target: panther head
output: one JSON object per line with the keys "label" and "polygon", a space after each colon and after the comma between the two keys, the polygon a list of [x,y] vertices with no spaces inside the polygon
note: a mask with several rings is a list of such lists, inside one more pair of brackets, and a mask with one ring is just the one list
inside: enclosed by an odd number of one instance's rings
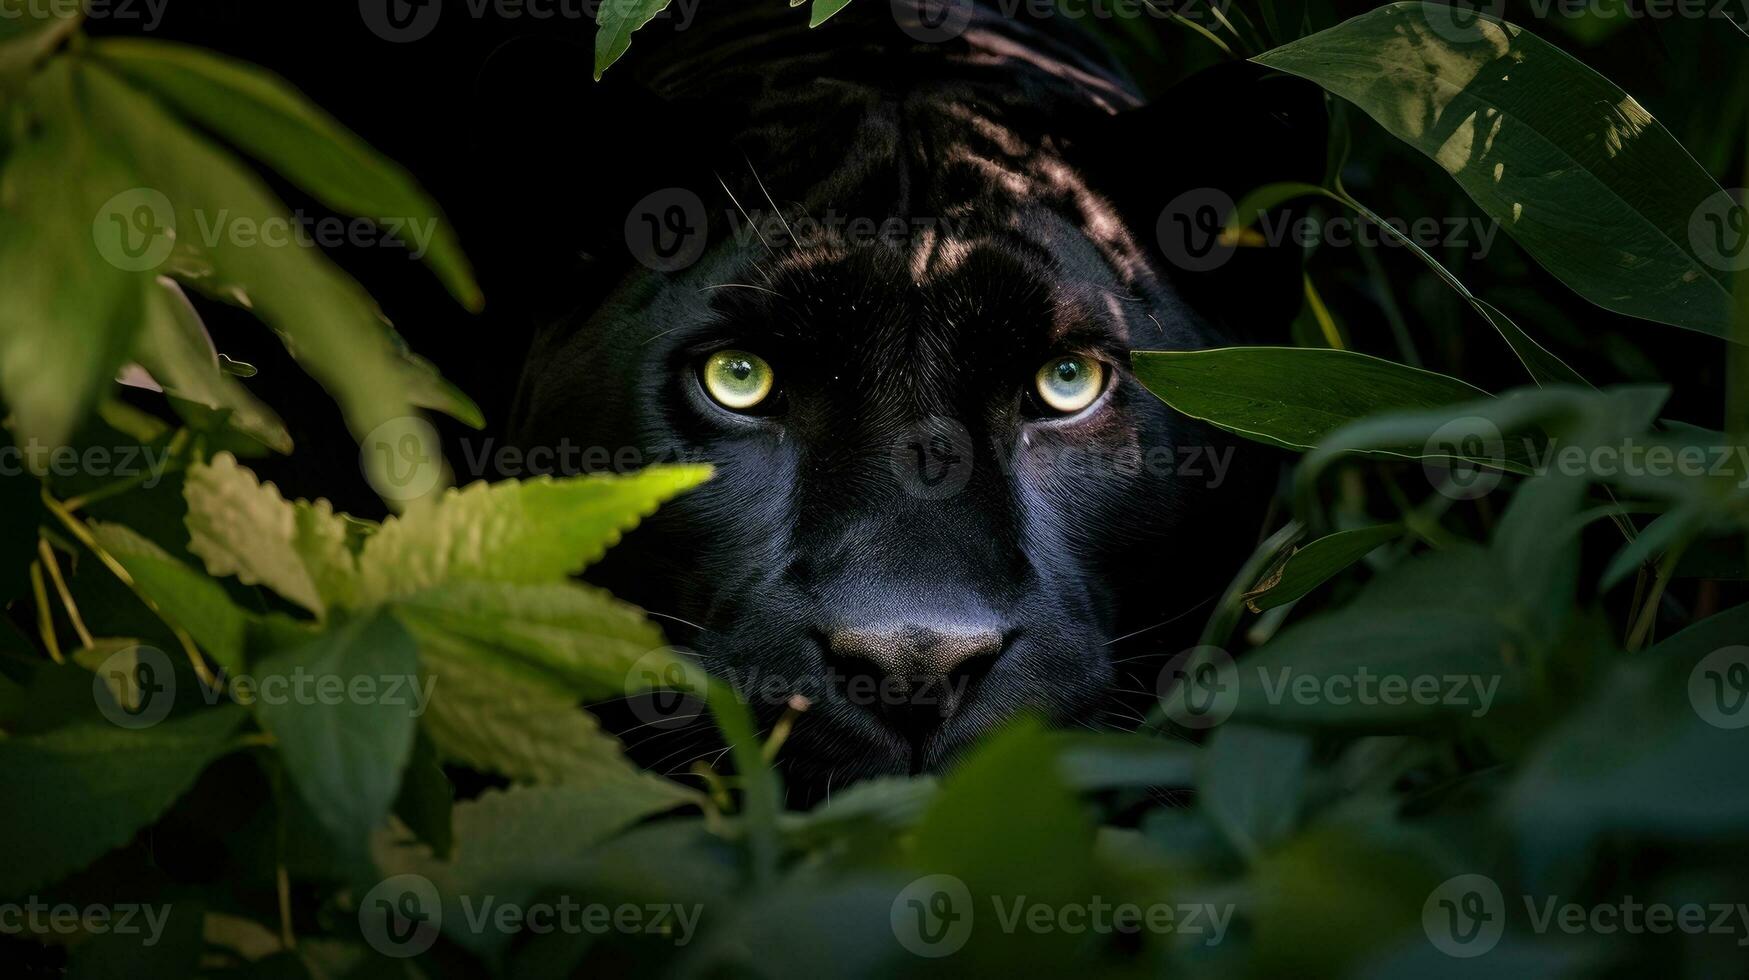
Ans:
{"label": "panther head", "polygon": [[[1077,35],[1059,38],[1048,25],[979,22],[951,44],[925,44],[850,20],[798,42],[783,29],[723,60],[702,44],[650,55],[658,73],[638,81],[659,95],[665,134],[592,186],[624,189],[604,210],[628,214],[618,252],[641,260],[590,273],[612,288],[545,331],[528,360],[515,418],[522,447],[586,446],[617,468],[681,460],[713,463],[715,479],[665,507],[591,575],[660,618],[707,669],[735,683],[765,726],[805,703],[782,752],[791,780],[816,784],[943,768],[983,733],[1021,712],[1102,729],[1132,719],[1153,690],[1159,659],[1185,646],[1177,621],[1215,598],[1254,539],[1275,463],[1160,402],[1129,371],[1130,350],[1214,347],[1282,329],[1298,303],[1297,265],[1276,254],[1247,257],[1203,275],[1172,266],[1158,245],[1162,206],[1188,187],[1248,189],[1274,141],[1301,140],[1268,102],[1279,95],[1247,72],[1147,109]],[[648,765],[682,769],[701,746],[680,736],[628,739]]]}

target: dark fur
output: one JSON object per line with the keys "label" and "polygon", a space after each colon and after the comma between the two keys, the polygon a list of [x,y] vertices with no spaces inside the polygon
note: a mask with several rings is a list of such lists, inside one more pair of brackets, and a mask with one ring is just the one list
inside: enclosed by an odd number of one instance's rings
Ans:
{"label": "dark fur", "polygon": [[[1158,660],[1187,645],[1182,623],[1153,630],[1212,599],[1253,540],[1274,464],[1241,451],[1226,483],[1136,469],[1151,448],[1161,460],[1194,446],[1224,452],[1229,439],[1168,409],[1128,374],[1128,350],[1217,346],[1240,339],[1241,327],[1280,331],[1298,298],[1291,262],[1251,266],[1272,276],[1234,285],[1168,275],[1152,241],[1160,207],[1192,181],[1263,182],[1220,153],[1222,142],[1266,147],[1268,116],[1225,120],[1231,131],[1172,130],[1173,113],[1147,108],[1095,46],[1067,22],[1002,22],[985,11],[961,41],[919,45],[896,30],[884,3],[864,0],[819,32],[767,23],[768,3],[736,20],[715,7],[668,44],[640,35],[619,84],[637,82],[640,117],[663,114],[616,167],[606,147],[584,179],[618,206],[682,180],[708,203],[713,242],[702,262],[670,275],[629,268],[598,243],[595,277],[613,289],[543,333],[528,362],[514,422],[520,444],[637,447],[640,462],[685,458],[714,462],[717,478],[665,508],[591,576],[653,612],[710,668],[746,686],[763,727],[774,723],[792,690],[811,701],[782,752],[792,780],[817,784],[944,767],[980,735],[1021,711],[1092,728],[1124,723],[1149,701]],[[1000,655],[976,658],[949,678],[965,695],[917,712],[850,702],[843,683],[870,667],[832,653],[827,637],[866,624],[994,628],[1005,640]],[[736,243],[729,192],[750,212],[940,220],[945,227],[895,243]],[[775,364],[785,399],[779,414],[747,420],[715,408],[696,382],[699,359],[724,346],[754,350]],[[1039,418],[1026,395],[1038,366],[1064,351],[1097,355],[1117,374],[1107,404],[1079,421]],[[941,418],[963,425],[972,456],[969,483],[941,500],[908,491],[918,432],[942,431]],[[646,763],[680,769],[701,749],[682,733],[647,739],[630,734]],[[1253,96],[1230,93],[1217,109],[1187,105],[1180,114],[1200,126]]]}

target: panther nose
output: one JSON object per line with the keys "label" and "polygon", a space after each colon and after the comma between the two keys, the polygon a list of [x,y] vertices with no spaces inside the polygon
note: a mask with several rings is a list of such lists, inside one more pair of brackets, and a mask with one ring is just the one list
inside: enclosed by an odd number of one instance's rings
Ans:
{"label": "panther nose", "polygon": [[1002,631],[982,625],[929,626],[906,624],[880,624],[834,629],[826,637],[831,652],[848,670],[842,681],[848,699],[866,705],[909,734],[921,736],[952,714],[963,700],[969,683],[993,662],[1005,643]]}

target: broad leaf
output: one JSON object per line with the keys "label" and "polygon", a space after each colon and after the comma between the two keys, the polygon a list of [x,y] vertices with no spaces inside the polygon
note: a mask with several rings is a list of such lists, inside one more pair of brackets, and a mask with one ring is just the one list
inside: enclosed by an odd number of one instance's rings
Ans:
{"label": "broad leaf", "polygon": [[346,525],[327,501],[287,503],[272,483],[264,484],[228,454],[220,454],[207,463],[190,467],[184,488],[189,508],[186,521],[190,536],[189,551],[205,561],[208,572],[215,576],[233,575],[245,584],[265,586],[320,617],[355,591],[357,574]]}
{"label": "broad leaf", "polygon": [[603,0],[598,9],[596,19],[598,30],[596,41],[594,79],[599,81],[607,69],[629,50],[631,34],[646,25],[670,5],[671,0]]}
{"label": "broad leaf", "polygon": [[431,586],[463,580],[532,584],[553,582],[582,571],[667,499],[708,479],[711,468],[700,466],[654,467],[630,476],[597,475],[562,479],[543,478],[492,485],[480,483],[415,502],[399,518],[391,518],[366,542],[361,555],[362,589],[356,601],[363,603],[410,595]]}
{"label": "broad leaf", "polygon": [[1242,347],[1192,351],[1138,351],[1131,355],[1135,373],[1147,388],[1179,412],[1236,434],[1285,449],[1306,450],[1317,446],[1322,438],[1344,424],[1380,411],[1438,407],[1483,397],[1487,394],[1457,379],[1344,350],[1261,347]]}
{"label": "broad leaf", "polygon": [[195,780],[208,764],[234,747],[230,737],[246,716],[241,710],[229,707],[203,711],[136,731],[100,724],[78,724],[41,734],[0,738],[0,831],[7,841],[8,858],[0,864],[0,894],[18,896],[53,882],[130,840],[139,830],[156,820]]}
{"label": "broad leaf", "polygon": [[87,94],[78,90],[71,65],[58,60],[31,80],[22,109],[38,122],[14,147],[0,172],[0,269],[5,269],[5,287],[0,290],[0,390],[12,412],[15,436],[20,445],[63,446],[99,400],[132,348],[141,313],[141,277],[115,263],[127,263],[125,223],[144,213],[126,205],[136,184],[114,152],[109,140],[89,124]]}
{"label": "broad leaf", "polygon": [[[133,185],[151,188],[154,202],[152,243],[165,253],[153,271],[161,271],[213,298],[243,305],[279,333],[298,360],[339,402],[351,430],[361,439],[386,424],[416,416],[415,386],[410,383],[407,362],[371,297],[318,250],[302,246],[289,232],[290,216],[259,179],[205,139],[189,131],[153,99],[133,89],[99,62],[81,61],[78,79],[93,94],[91,116],[117,154],[126,158],[135,176]],[[417,449],[423,458],[438,458],[440,449],[428,427],[408,426],[403,433],[421,441]],[[397,486],[387,462],[370,452],[363,457],[376,486]]]}
{"label": "broad leaf", "polygon": [[[407,231],[400,233],[409,248],[428,247],[427,258],[453,295],[468,308],[477,311],[484,302],[453,231],[434,202],[418,187],[411,176],[313,104],[282,79],[244,62],[180,44],[130,38],[105,38],[91,44],[96,55],[179,112],[257,158],[335,210],[379,222],[407,222]],[[429,242],[413,240],[429,234]]]}
{"label": "broad leaf", "polygon": [[810,12],[810,28],[819,27],[848,6],[852,0],[812,0],[812,6]]}
{"label": "broad leaf", "polygon": [[1389,524],[1338,532],[1319,539],[1294,552],[1283,565],[1274,570],[1244,597],[1252,611],[1258,612],[1294,601],[1304,596],[1381,546],[1401,536],[1404,530],[1401,525]]}
{"label": "broad leaf", "polygon": [[137,588],[147,597],[166,620],[186,630],[206,653],[230,673],[243,671],[248,614],[233,604],[219,583],[182,563],[152,542],[123,525],[92,522],[90,528],[95,540],[127,570]]}
{"label": "broad leaf", "polygon": [[1729,337],[1730,286],[1728,250],[1713,243],[1704,220],[1710,208],[1723,224],[1731,203],[1718,186],[1650,113],[1604,77],[1522,28],[1438,4],[1394,3],[1257,56],[1255,61],[1311,80],[1363,109],[1384,127],[1437,162],[1543,266],[1587,299],[1609,310]]}
{"label": "broad leaf", "polygon": [[342,848],[362,850],[395,801],[406,764],[410,760],[420,712],[428,707],[413,640],[393,617],[382,614],[336,626],[302,646],[262,659],[256,674],[256,714],[263,728],[275,737],[277,750],[298,793]]}
{"label": "broad leaf", "polygon": [[172,279],[142,279],[144,318],[136,359],[167,394],[220,412],[229,412],[229,424],[279,453],[292,452],[292,439],[277,415],[222,369],[212,341],[193,306]]}
{"label": "broad leaf", "polygon": [[1244,725],[1228,725],[1216,730],[1201,757],[1198,782],[1199,804],[1239,853],[1254,858],[1289,835],[1298,823],[1302,791],[1310,761],[1312,743],[1307,736]]}

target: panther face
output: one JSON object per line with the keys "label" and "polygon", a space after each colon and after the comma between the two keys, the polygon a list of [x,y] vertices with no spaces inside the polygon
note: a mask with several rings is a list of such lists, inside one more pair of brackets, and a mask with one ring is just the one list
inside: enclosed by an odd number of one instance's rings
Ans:
{"label": "panther face", "polygon": [[[1110,119],[1115,95],[1038,54],[1012,67],[1025,85],[988,75],[967,81],[967,64],[934,50],[913,90],[848,78],[765,97],[734,135],[710,189],[698,183],[700,259],[681,270],[633,269],[602,304],[548,330],[531,355],[519,401],[519,440],[525,448],[565,444],[603,447],[623,465],[684,459],[713,463],[716,478],[664,508],[591,576],[651,612],[710,671],[735,683],[766,727],[800,706],[782,754],[791,782],[838,784],[874,775],[941,770],[983,733],[1023,711],[1062,725],[1114,726],[1152,695],[1158,661],[1186,645],[1170,623],[1214,597],[1232,569],[1218,557],[1248,554],[1267,465],[1203,424],[1173,413],[1129,372],[1129,350],[1215,346],[1232,338],[1187,301],[1149,245],[1159,208],[1133,219],[1049,125]],[[684,769],[701,743],[656,734],[627,736],[642,762],[665,770]]]}

